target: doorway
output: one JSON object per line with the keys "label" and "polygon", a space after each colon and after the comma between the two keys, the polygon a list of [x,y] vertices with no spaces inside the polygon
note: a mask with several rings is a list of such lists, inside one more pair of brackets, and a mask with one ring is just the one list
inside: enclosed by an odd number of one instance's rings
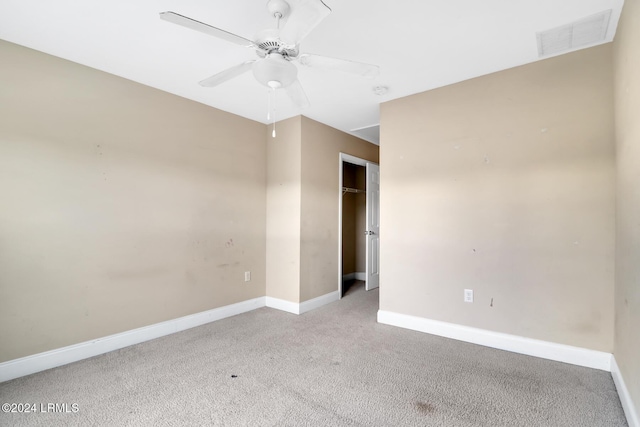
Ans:
{"label": "doorway", "polygon": [[339,294],[341,299],[354,282],[360,285],[364,282],[365,289],[370,290],[378,287],[379,283],[379,165],[344,153],[340,153],[339,170],[339,246],[338,250],[339,256]]}

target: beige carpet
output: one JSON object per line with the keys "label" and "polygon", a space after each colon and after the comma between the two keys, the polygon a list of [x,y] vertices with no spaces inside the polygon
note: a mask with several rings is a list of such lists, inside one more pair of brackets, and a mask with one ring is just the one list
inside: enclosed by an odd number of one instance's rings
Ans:
{"label": "beige carpet", "polygon": [[205,425],[240,426],[626,426],[624,416],[610,373],[535,358],[377,324],[378,291],[366,292],[356,283],[342,300],[300,316],[264,308],[183,332],[76,363],[0,384],[1,402],[77,404],[77,413],[0,414],[0,425],[84,426],[89,425],[124,426],[200,426]]}

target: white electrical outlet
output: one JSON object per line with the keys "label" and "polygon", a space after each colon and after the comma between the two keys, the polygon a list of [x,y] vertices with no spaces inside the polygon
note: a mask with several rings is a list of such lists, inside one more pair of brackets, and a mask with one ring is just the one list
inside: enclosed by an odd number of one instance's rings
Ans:
{"label": "white electrical outlet", "polygon": [[469,289],[465,289],[464,292],[464,302],[468,302],[472,303],[473,301],[473,290]]}
{"label": "white electrical outlet", "polygon": [[245,276],[245,282],[247,282],[251,280],[251,272],[249,271],[245,271],[244,276],[245,274],[244,278]]}

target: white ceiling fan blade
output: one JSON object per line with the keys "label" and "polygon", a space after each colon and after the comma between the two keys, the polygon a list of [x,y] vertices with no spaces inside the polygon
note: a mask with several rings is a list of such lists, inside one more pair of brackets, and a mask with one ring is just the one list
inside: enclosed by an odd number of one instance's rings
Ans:
{"label": "white ceiling fan blade", "polygon": [[252,67],[255,60],[251,60],[238,65],[225,70],[199,82],[200,85],[204,87],[214,87],[218,85],[234,78],[252,69]]}
{"label": "white ceiling fan blade", "polygon": [[256,44],[250,40],[226,31],[192,19],[170,11],[160,12],[160,18],[169,22],[216,37],[232,43],[247,47],[256,47]]}
{"label": "white ceiling fan blade", "polygon": [[288,97],[293,101],[296,106],[303,108],[308,107],[310,104],[306,94],[302,86],[299,81],[300,80],[295,80],[293,83],[285,88],[284,89]]}
{"label": "white ceiling fan blade", "polygon": [[283,29],[281,30],[280,37],[283,42],[288,44],[295,45],[299,44],[323,19],[331,13],[331,9],[321,0],[287,0],[291,8],[291,12]]}
{"label": "white ceiling fan blade", "polygon": [[334,58],[311,54],[301,54],[298,59],[300,64],[305,66],[336,70],[361,76],[372,78],[378,76],[380,71],[377,65],[368,64]]}

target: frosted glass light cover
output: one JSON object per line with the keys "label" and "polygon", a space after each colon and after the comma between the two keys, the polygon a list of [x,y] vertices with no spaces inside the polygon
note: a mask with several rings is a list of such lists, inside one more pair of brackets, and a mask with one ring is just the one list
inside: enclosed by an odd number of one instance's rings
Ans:
{"label": "frosted glass light cover", "polygon": [[253,66],[253,73],[256,79],[262,84],[268,87],[273,87],[273,82],[279,82],[281,87],[286,87],[292,84],[297,79],[297,68],[290,62],[281,55],[277,53],[273,53],[261,60],[256,61]]}

